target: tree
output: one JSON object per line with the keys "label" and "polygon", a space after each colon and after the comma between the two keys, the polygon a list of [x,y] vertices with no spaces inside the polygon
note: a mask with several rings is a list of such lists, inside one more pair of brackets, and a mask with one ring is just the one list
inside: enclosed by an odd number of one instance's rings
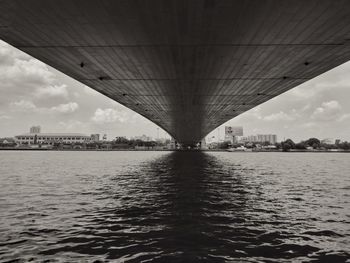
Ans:
{"label": "tree", "polygon": [[129,142],[129,140],[127,138],[123,137],[117,137],[116,136],[115,143],[120,144],[125,144]]}
{"label": "tree", "polygon": [[291,139],[287,139],[287,140],[281,143],[282,149],[284,151],[290,151],[288,150],[293,149],[295,148],[295,144]]}
{"label": "tree", "polygon": [[304,141],[302,141],[296,144],[295,145],[295,149],[304,150],[306,149],[306,145]]}
{"label": "tree", "polygon": [[221,142],[219,145],[219,149],[228,149],[231,144],[231,142],[229,141],[223,141],[225,142]]}
{"label": "tree", "polygon": [[281,143],[276,142],[275,145],[277,149],[281,149],[282,146]]}
{"label": "tree", "polygon": [[346,141],[341,143],[337,146],[341,149],[346,150],[350,150],[350,143]]}
{"label": "tree", "polygon": [[316,138],[309,138],[306,142],[305,141],[306,145],[313,147],[315,149],[320,147],[320,140]]}

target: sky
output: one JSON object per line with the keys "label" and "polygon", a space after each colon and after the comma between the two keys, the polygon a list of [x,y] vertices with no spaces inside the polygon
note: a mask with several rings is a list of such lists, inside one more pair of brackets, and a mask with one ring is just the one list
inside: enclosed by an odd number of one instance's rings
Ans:
{"label": "sky", "polygon": [[[138,136],[144,134],[154,138],[167,136],[166,132],[142,116],[86,86],[0,40],[0,137],[11,137],[28,132],[30,127],[34,125],[40,125],[43,132],[73,132],[89,134],[96,133],[107,134],[109,140],[117,136]],[[224,138],[224,126],[243,126],[245,136],[259,134],[277,134],[279,141],[288,138],[298,141],[311,137],[350,140],[350,61],[315,78],[256,107],[227,122],[207,136]]]}

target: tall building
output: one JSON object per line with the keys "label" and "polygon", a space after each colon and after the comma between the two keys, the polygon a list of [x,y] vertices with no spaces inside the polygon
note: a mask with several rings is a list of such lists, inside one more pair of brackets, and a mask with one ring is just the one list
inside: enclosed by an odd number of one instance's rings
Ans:
{"label": "tall building", "polygon": [[30,134],[36,134],[41,132],[41,127],[39,126],[33,126],[31,127],[30,128]]}
{"label": "tall building", "polygon": [[249,135],[247,138],[248,142],[257,142],[258,141],[257,136],[253,135]]}
{"label": "tall building", "polygon": [[258,135],[257,136],[257,141],[262,143],[265,142],[269,142],[271,144],[275,144],[277,141],[277,135],[273,134],[260,134]]}
{"label": "tall building", "polygon": [[277,141],[277,135],[273,134],[261,134],[257,135],[250,135],[241,139],[241,142],[249,142],[260,143],[269,142],[271,144],[275,144]]}

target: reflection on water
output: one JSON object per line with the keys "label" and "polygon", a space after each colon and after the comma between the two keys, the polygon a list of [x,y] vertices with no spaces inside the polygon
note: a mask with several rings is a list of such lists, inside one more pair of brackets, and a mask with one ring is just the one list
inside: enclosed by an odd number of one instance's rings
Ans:
{"label": "reflection on water", "polygon": [[0,261],[7,262],[41,261],[50,262],[106,262],[110,261],[123,262],[293,262],[345,262],[349,257],[349,173],[349,166],[347,154],[298,154],[276,153],[256,154],[252,153],[150,152],[48,152],[1,152],[0,187]]}

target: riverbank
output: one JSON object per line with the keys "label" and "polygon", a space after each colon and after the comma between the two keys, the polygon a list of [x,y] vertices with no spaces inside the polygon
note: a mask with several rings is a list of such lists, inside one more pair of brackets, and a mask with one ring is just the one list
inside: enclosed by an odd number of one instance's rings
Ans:
{"label": "riverbank", "polygon": [[[0,148],[0,151],[57,151],[65,151],[69,152],[76,151],[82,152],[83,151],[96,152],[115,151],[119,152],[122,151],[132,151],[136,152],[145,151],[170,151],[168,152],[177,151],[193,151],[214,152],[219,152],[242,153],[265,153],[284,152],[281,150],[264,150],[242,151],[228,151],[225,149],[207,149],[203,150],[195,149],[189,150],[185,149],[181,150],[180,149],[176,150],[172,149],[60,149],[38,148],[12,148],[9,147],[5,148]],[[287,153],[350,153],[350,150],[295,150],[291,150]]]}

